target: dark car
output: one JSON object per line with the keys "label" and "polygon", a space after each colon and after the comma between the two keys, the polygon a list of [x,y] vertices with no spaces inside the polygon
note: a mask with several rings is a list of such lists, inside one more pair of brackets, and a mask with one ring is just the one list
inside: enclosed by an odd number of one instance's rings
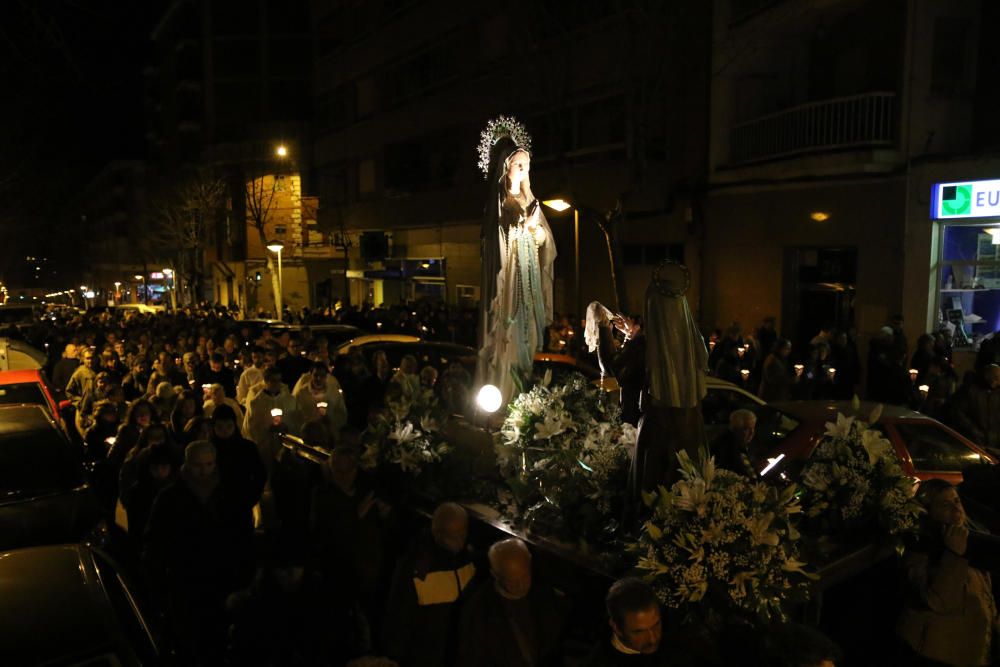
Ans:
{"label": "dark car", "polygon": [[288,325],[282,330],[287,330],[294,335],[302,335],[303,331],[308,329],[313,338],[323,337],[328,341],[329,349],[333,350],[343,343],[349,341],[365,334],[365,332],[357,327],[352,325],[335,323],[331,324],[321,324],[297,325]]}
{"label": "dark car", "polygon": [[72,445],[43,405],[0,405],[0,550],[32,545],[76,541],[90,534],[100,521],[99,507],[86,478],[79,447]]}
{"label": "dark car", "polygon": [[137,602],[137,598],[114,562],[101,551],[84,545],[69,544],[22,549],[0,553],[0,651],[0,665],[61,665],[115,666],[159,665],[161,661],[150,627]]}
{"label": "dark car", "polygon": [[[357,348],[362,351],[371,368],[374,367],[373,358],[377,351],[384,351],[392,368],[398,368],[403,357],[410,354],[417,358],[419,368],[431,366],[444,373],[452,362],[458,362],[472,375],[475,371],[477,354],[475,348],[453,343],[416,340],[410,341],[373,340],[358,344],[348,347],[342,346],[339,351],[344,354],[344,350]],[[362,336],[354,341],[369,337]],[[372,340],[380,337],[371,336]]]}

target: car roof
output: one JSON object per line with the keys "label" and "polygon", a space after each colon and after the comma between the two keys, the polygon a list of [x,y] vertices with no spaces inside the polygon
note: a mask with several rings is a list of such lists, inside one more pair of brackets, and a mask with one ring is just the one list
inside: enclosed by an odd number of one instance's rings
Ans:
{"label": "car roof", "polygon": [[[860,402],[859,408],[855,409],[852,401],[815,401],[793,401],[777,402],[769,404],[794,417],[805,421],[835,420],[838,413],[846,415],[861,415],[865,420],[881,404],[871,401],[864,401]],[[914,419],[931,420],[931,417],[906,407],[890,405],[882,405],[881,418],[893,420],[906,419]]]}
{"label": "car roof", "polygon": [[37,369],[29,369],[27,370],[16,370],[0,371],[0,385],[18,384],[25,383],[42,383],[41,371]]}
{"label": "car roof", "polygon": [[113,609],[100,583],[90,550],[83,545],[57,545],[14,550],[0,554],[0,597],[4,602],[0,607],[0,627],[4,628],[0,651],[7,656],[18,656],[18,664],[40,664],[73,656],[92,656],[112,649],[114,641],[109,631],[113,616]]}
{"label": "car roof", "polygon": [[391,342],[404,343],[408,343],[427,342],[416,336],[401,334],[366,334],[354,338],[339,345],[336,349],[337,354],[342,354],[354,347],[368,345],[376,343],[387,343]]}

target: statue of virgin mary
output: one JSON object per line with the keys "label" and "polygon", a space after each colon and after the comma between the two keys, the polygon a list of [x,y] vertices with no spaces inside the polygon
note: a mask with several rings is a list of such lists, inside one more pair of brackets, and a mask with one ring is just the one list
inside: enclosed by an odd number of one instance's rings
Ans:
{"label": "statue of virgin mary", "polygon": [[505,405],[511,398],[515,389],[515,376],[523,380],[530,377],[534,354],[544,343],[546,328],[553,318],[553,266],[556,250],[551,231],[530,186],[530,136],[515,119],[502,116],[490,122],[482,134],[480,146],[480,167],[488,179],[489,193],[482,225],[481,241],[482,259],[479,322],[480,349],[477,373],[479,384],[493,384],[499,388]]}

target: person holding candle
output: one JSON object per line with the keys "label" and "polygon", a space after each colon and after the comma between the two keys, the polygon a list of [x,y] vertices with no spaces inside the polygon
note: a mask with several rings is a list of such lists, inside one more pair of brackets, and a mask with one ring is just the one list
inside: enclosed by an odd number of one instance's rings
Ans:
{"label": "person holding candle", "polygon": [[801,364],[797,364],[793,372],[789,367],[789,363],[792,345],[788,339],[781,338],[776,342],[774,350],[766,359],[763,366],[761,383],[758,395],[766,402],[790,400],[793,386],[799,382],[805,369]]}

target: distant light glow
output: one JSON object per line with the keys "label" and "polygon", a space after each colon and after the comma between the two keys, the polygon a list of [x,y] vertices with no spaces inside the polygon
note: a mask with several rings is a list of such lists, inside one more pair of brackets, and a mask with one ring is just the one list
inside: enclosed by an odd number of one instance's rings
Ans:
{"label": "distant light glow", "polygon": [[830,214],[826,212],[822,211],[815,211],[810,214],[810,219],[817,222],[824,222],[830,218]]}
{"label": "distant light glow", "polygon": [[286,157],[288,154],[288,148],[282,144],[277,146],[275,152],[278,157]]}
{"label": "distant light glow", "polygon": [[550,200],[544,200],[543,203],[546,206],[556,211],[561,212],[571,208],[571,204],[563,199],[552,199]]}

